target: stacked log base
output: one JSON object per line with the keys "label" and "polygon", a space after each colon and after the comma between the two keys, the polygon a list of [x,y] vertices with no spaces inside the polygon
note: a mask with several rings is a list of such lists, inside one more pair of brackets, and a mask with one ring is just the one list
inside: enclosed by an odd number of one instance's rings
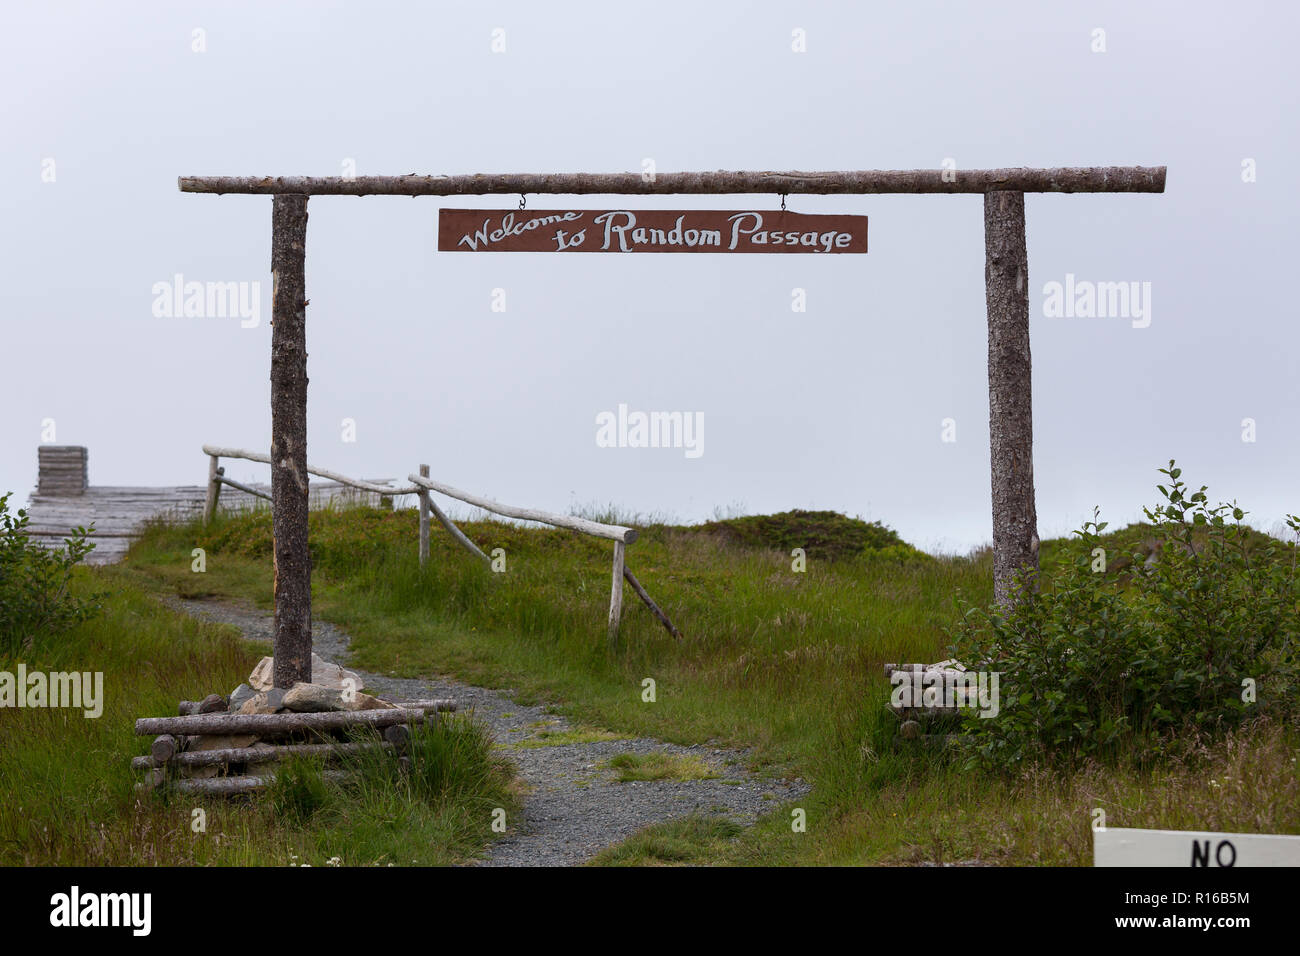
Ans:
{"label": "stacked log base", "polygon": [[[202,702],[181,701],[182,716],[138,719],[135,726],[137,735],[155,735],[149,755],[132,758],[131,767],[146,773],[137,790],[165,790],[176,794],[239,795],[258,791],[273,783],[275,764],[294,757],[312,757],[333,765],[366,751],[380,750],[401,759],[410,744],[411,726],[438,719],[438,713],[456,711],[456,701],[439,699],[389,702],[389,709],[311,713],[250,714],[204,711]],[[342,778],[338,770],[328,770],[325,779]],[[358,733],[369,730],[371,739],[357,739]]]}

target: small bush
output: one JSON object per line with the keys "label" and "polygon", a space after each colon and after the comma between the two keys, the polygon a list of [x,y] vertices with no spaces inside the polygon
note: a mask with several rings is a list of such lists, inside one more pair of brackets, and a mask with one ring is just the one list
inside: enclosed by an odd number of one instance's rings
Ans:
{"label": "small bush", "polygon": [[8,506],[10,493],[0,496],[0,655],[14,655],[30,646],[37,632],[60,632],[100,611],[100,594],[78,599],[68,592],[73,569],[96,546],[86,540],[89,529],[75,528],[61,550],[51,550],[32,543],[27,528],[30,519],[24,508],[11,515]]}
{"label": "small bush", "polygon": [[[1192,493],[1172,460],[1159,490],[1164,501],[1145,512],[1161,544],[1150,556],[1131,554],[1122,574],[1109,569],[1101,535],[1107,524],[1086,521],[1070,556],[1036,591],[1022,586],[1011,610],[966,610],[951,652],[969,666],[1000,672],[1001,712],[994,718],[969,717],[964,743],[978,762],[1004,766],[1028,759],[1130,755],[1142,760],[1176,749],[1180,732],[1217,733],[1251,715],[1284,717],[1294,709],[1298,690],[1297,650],[1300,645],[1300,584],[1294,543],[1250,547],[1257,535],[1241,523],[1246,513],[1234,504],[1209,505],[1205,487]],[[1288,526],[1300,535],[1300,518],[1289,516]]]}

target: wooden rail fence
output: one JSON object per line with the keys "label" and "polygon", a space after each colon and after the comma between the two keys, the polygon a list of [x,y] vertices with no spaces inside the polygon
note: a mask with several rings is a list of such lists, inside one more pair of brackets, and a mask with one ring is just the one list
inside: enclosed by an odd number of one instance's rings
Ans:
{"label": "wooden rail fence", "polygon": [[[622,614],[624,583],[628,584],[656,618],[674,638],[681,639],[681,632],[651,597],[626,564],[626,546],[636,541],[639,533],[635,528],[606,524],[575,516],[555,514],[539,510],[502,504],[430,479],[428,465],[420,464],[418,474],[407,475],[411,485],[398,487],[351,478],[336,472],[307,464],[307,472],[357,489],[387,497],[415,494],[419,505],[418,563],[423,567],[429,558],[430,518],[435,518],[454,540],[475,557],[490,566],[492,560],[454,524],[430,494],[436,492],[504,517],[546,524],[613,541],[611,593],[606,635],[611,643],[616,643]],[[228,458],[272,464],[269,454],[204,444],[203,451],[210,459],[203,522],[208,523],[217,512],[221,486],[225,484],[269,500],[269,495],[226,477],[219,459]]]}

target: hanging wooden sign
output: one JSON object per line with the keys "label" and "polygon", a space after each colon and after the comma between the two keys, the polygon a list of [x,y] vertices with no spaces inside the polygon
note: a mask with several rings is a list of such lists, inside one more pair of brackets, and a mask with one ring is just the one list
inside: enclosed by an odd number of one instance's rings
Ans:
{"label": "hanging wooden sign", "polygon": [[867,253],[867,216],[803,214],[780,210],[534,210],[440,209],[438,251],[506,252],[715,253]]}

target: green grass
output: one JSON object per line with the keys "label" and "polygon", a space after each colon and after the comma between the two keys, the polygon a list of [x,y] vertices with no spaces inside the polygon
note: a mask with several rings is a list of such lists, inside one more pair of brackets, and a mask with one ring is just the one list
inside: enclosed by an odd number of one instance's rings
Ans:
{"label": "green grass", "polygon": [[622,753],[611,758],[607,763],[608,768],[616,771],[616,779],[620,782],[669,780],[686,781],[717,778],[718,774],[699,757],[678,755],[661,752],[653,752],[646,754]]}
{"label": "green grass", "polygon": [[[650,525],[627,551],[628,564],[685,635],[677,643],[629,593],[618,647],[608,647],[604,626],[609,594],[610,543],[559,531],[487,521],[465,522],[462,529],[485,550],[505,548],[508,572],[493,575],[435,528],[428,567],[417,566],[415,513],[360,509],[312,513],[313,611],[349,632],[356,666],[402,676],[444,672],[486,686],[513,688],[522,701],[546,701],[572,719],[619,734],[652,736],[675,743],[747,747],[750,768],[764,774],[806,778],[815,790],[797,806],[807,818],[806,833],[791,830],[791,806],[779,806],[756,826],[722,842],[707,835],[692,861],[813,864],[940,861],[975,858],[1003,863],[1089,863],[1091,808],[1105,806],[1112,826],[1176,826],[1194,822],[1177,802],[1190,799],[1207,768],[1258,757],[1262,762],[1255,793],[1215,791],[1215,825],[1245,831],[1300,832],[1300,800],[1296,800],[1295,731],[1257,726],[1236,739],[1237,756],[1206,748],[1202,765],[1152,771],[1083,767],[1049,778],[981,775],[965,772],[931,744],[899,742],[881,666],[886,662],[934,661],[946,657],[960,597],[978,606],[992,598],[990,552],[948,557],[920,556],[877,526],[814,514],[804,573],[793,571],[790,542],[800,538],[797,513],[693,528]],[[264,513],[198,524],[154,528],[132,549],[127,566],[169,588],[188,581],[191,548],[207,548],[207,582],[183,586],[270,605],[270,518]],[[1044,568],[1061,559],[1070,544],[1043,542]],[[1118,546],[1145,533],[1137,526],[1114,534]],[[675,831],[674,846],[691,840],[689,828]]]}
{"label": "green grass", "polygon": [[[316,812],[283,813],[272,793],[247,801],[137,794],[132,787],[143,776],[129,768],[130,757],[147,753],[149,738],[133,735],[135,718],[175,714],[177,702],[236,687],[269,648],[243,641],[233,628],[198,621],[163,607],[130,571],[79,568],[72,585],[79,593],[108,592],[102,614],[59,635],[36,634],[31,647],[14,658],[0,658],[0,670],[12,673],[20,660],[30,671],[99,671],[104,673],[104,708],[97,720],[63,708],[5,710],[0,723],[0,865],[118,866],[151,865],[322,865],[334,857],[344,864],[446,864],[476,853],[491,839],[491,807],[513,808],[517,805],[509,775],[492,755],[482,730],[464,721],[446,722],[441,739],[423,746],[445,752],[426,766],[440,768],[439,785],[417,790],[374,786],[354,792],[315,788]],[[195,809],[206,817],[203,832],[195,832]],[[310,793],[297,801],[307,807],[313,799]]]}
{"label": "green grass", "polygon": [[702,865],[716,863],[742,831],[741,825],[722,817],[709,817],[696,814],[645,829],[618,845],[602,852],[590,864],[596,866],[637,866]]}
{"label": "green grass", "polygon": [[599,742],[630,739],[630,735],[617,733],[597,728],[581,726],[561,730],[543,728],[509,745],[515,748],[526,749],[586,744]]}
{"label": "green grass", "polygon": [[434,865],[456,862],[459,857],[487,843],[493,811],[505,809],[508,821],[519,807],[510,769],[491,755],[491,740],[482,727],[463,717],[445,717],[436,724],[415,728],[408,753],[413,771],[402,773],[389,755],[378,750],[364,751],[339,762],[344,779],[325,781],[319,761],[302,761],[280,772],[270,791],[270,807],[275,815],[302,824],[311,837],[306,846],[319,858],[340,857],[342,865]]}
{"label": "green grass", "polygon": [[[871,552],[838,561],[819,560],[810,550],[805,573],[794,572],[788,553],[733,545],[713,533],[652,525],[628,551],[629,565],[686,636],[678,644],[629,592],[618,651],[610,652],[604,639],[609,590],[610,543],[555,530],[528,529],[495,522],[468,522],[463,528],[483,549],[505,548],[508,572],[497,575],[478,565],[443,535],[435,532],[429,566],[421,571],[415,555],[416,521],[414,513],[362,510],[312,513],[314,611],[352,635],[352,660],[359,668],[404,676],[447,670],[474,682],[518,688],[523,700],[547,700],[589,724],[686,743],[712,739],[755,748],[756,764],[786,766],[824,753],[829,712],[860,712],[884,690],[883,662],[929,658],[945,646],[958,590],[979,602],[991,594],[989,557],[904,560]],[[157,528],[134,548],[128,562],[173,588],[179,578],[186,586],[270,606],[270,518],[260,514],[223,520],[210,527]],[[207,548],[207,574],[190,572],[190,550]],[[655,681],[655,702],[643,701],[643,680]]]}
{"label": "green grass", "polygon": [[[871,761],[878,771],[867,775],[868,787],[853,800],[814,799],[782,807],[733,839],[721,840],[707,830],[673,821],[644,829],[620,846],[593,861],[596,866],[655,861],[651,848],[668,843],[673,861],[725,865],[838,865],[978,862],[989,865],[1090,866],[1092,857],[1092,826],[1097,809],[1103,810],[1107,826],[1268,833],[1300,833],[1300,781],[1294,732],[1268,725],[1245,728],[1213,743],[1206,742],[1194,763],[1179,761],[1145,772],[1091,763],[1066,774],[1038,768],[1010,781],[920,765],[887,767],[888,760]],[[794,832],[792,809],[805,809],[806,831]]]}

